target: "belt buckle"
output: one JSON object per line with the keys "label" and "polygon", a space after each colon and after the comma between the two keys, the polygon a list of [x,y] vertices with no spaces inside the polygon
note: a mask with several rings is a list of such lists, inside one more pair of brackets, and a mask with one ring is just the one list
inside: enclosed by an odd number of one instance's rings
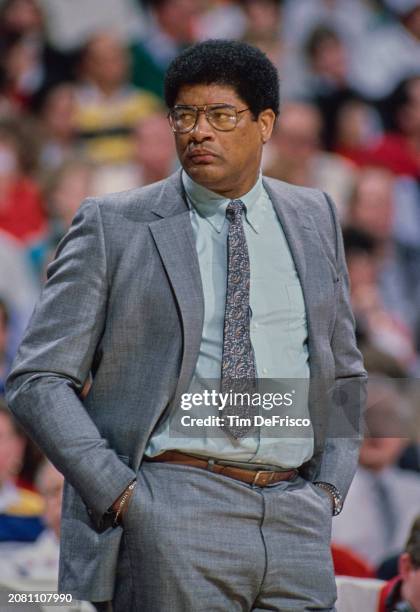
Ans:
{"label": "belt buckle", "polygon": [[270,474],[269,479],[267,483],[266,484],[270,483],[274,476],[274,472],[272,471],[261,470],[257,471],[252,482],[252,485],[262,486],[266,486],[264,485],[259,485],[258,480],[260,476],[261,475],[265,475]]}

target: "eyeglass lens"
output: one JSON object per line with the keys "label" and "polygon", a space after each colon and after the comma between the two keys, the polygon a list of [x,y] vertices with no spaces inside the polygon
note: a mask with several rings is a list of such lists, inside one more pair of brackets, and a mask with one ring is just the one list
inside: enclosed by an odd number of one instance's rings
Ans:
{"label": "eyeglass lens", "polygon": [[[208,107],[206,109],[206,117],[212,127],[222,131],[228,131],[235,128],[237,121],[237,112],[235,108],[227,105],[226,106]],[[182,107],[184,108],[174,108],[171,112],[172,125],[176,131],[183,132],[190,131],[195,125],[198,118],[198,112],[204,112],[196,108]]]}

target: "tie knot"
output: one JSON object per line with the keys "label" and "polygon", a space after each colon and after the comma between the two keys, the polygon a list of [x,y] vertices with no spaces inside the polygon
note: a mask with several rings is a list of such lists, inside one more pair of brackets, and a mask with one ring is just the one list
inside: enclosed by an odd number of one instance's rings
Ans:
{"label": "tie knot", "polygon": [[236,219],[240,219],[243,211],[245,207],[244,203],[240,200],[232,200],[228,205],[226,209],[226,215],[228,219],[232,221]]}

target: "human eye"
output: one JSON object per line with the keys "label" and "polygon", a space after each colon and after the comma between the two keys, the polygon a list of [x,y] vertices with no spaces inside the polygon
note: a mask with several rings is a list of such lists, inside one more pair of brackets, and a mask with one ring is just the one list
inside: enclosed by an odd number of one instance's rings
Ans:
{"label": "human eye", "polygon": [[231,119],[234,114],[234,110],[228,107],[217,107],[219,108],[214,108],[210,111],[213,118],[219,120],[227,120]]}
{"label": "human eye", "polygon": [[178,108],[180,109],[175,109],[175,118],[180,121],[189,121],[194,120],[195,116],[195,112],[194,109],[186,108]]}
{"label": "human eye", "polygon": [[210,120],[213,125],[217,128],[222,129],[231,129],[235,122],[236,116],[235,110],[230,107],[217,107],[210,110]]}

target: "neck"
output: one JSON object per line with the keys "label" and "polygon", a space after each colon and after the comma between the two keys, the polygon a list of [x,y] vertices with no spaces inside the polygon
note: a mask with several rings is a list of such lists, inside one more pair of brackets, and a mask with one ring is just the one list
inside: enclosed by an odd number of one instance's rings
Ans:
{"label": "neck", "polygon": [[250,178],[235,185],[231,185],[228,187],[202,184],[202,186],[218,194],[224,198],[232,200],[240,198],[251,190],[257,182],[259,174],[259,170],[258,172],[252,174]]}

